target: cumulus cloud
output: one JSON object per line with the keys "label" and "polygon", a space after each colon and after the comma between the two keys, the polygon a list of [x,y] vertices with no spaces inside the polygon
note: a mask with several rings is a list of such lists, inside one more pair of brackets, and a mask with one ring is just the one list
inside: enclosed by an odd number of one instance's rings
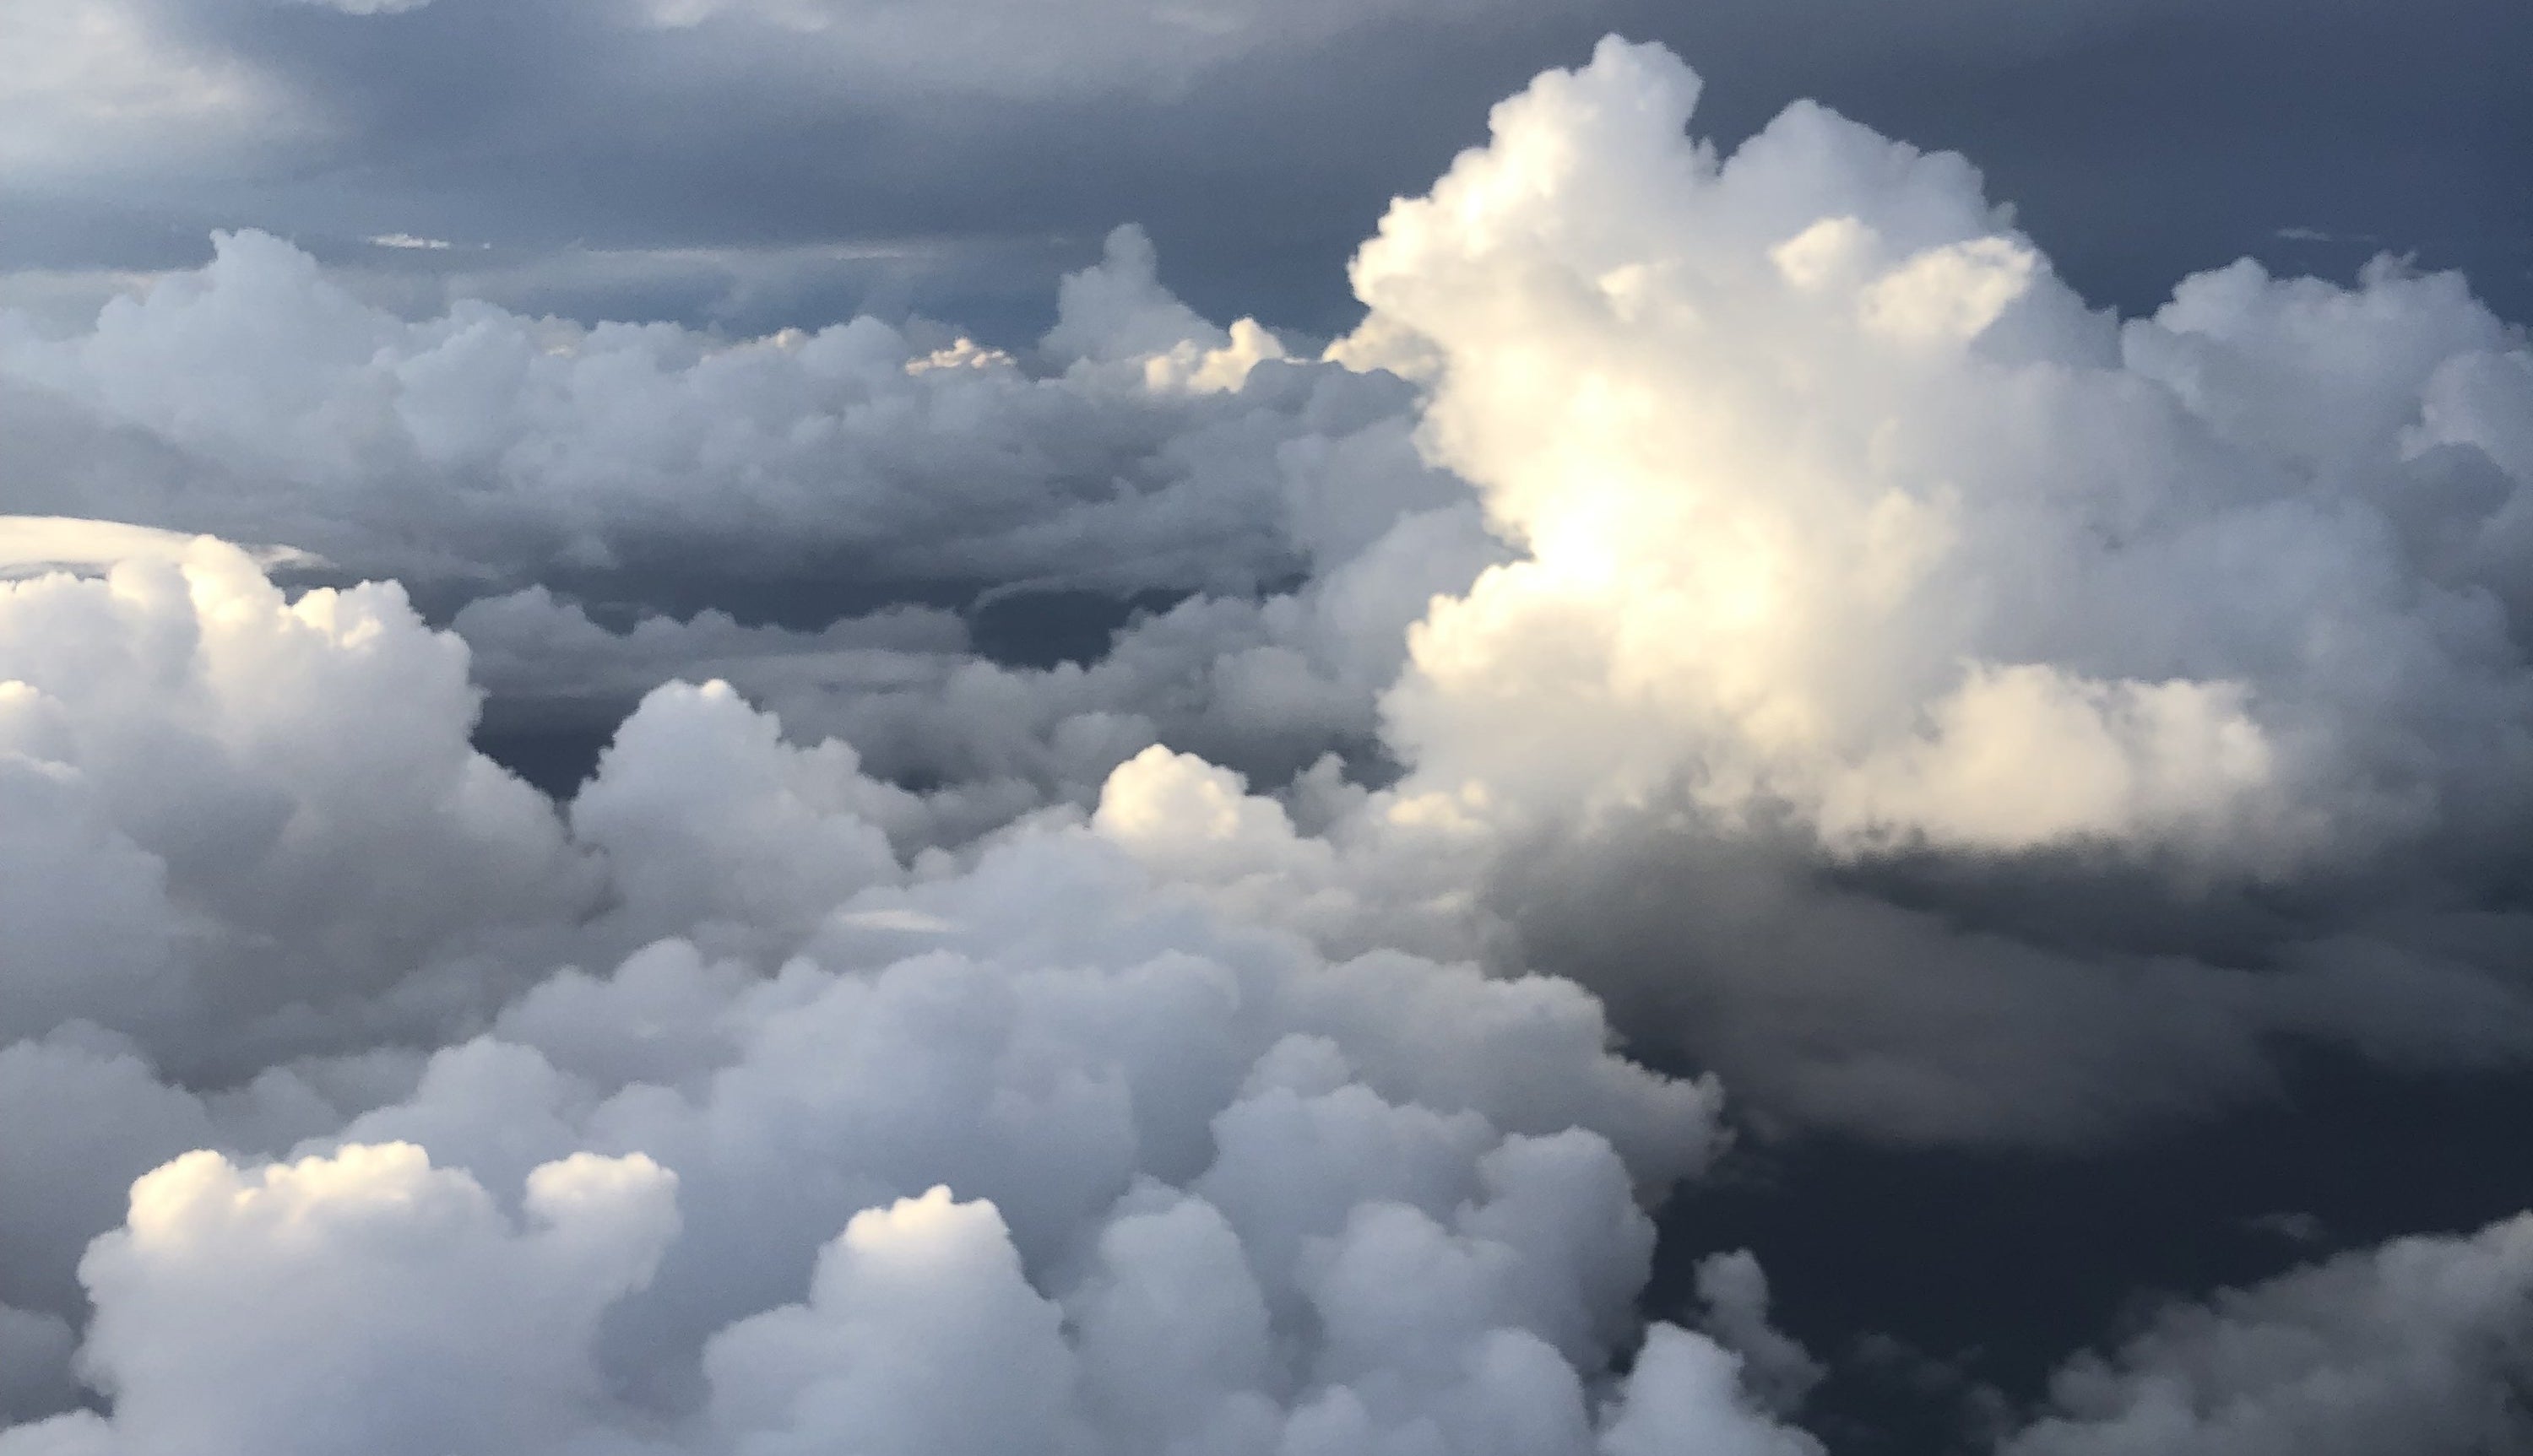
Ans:
{"label": "cumulus cloud", "polygon": [[412,1453],[558,1447],[569,1441],[600,1389],[588,1345],[606,1307],[642,1284],[677,1224],[674,1178],[646,1159],[579,1156],[539,1167],[527,1180],[521,1229],[463,1172],[432,1168],[422,1148],[392,1143],[266,1167],[250,1178],[214,1151],[188,1153],[136,1182],[125,1226],[97,1240],[81,1266],[97,1310],[81,1355],[86,1375],[114,1398],[110,1419],[80,1414],[0,1435],[0,1450],[229,1453],[366,1449]]}
{"label": "cumulus cloud", "polygon": [[[354,302],[301,254],[253,234],[66,341],[20,323],[1,353],[29,398],[199,464],[171,474],[62,438],[56,498],[315,544],[348,564],[516,581],[556,553],[586,578],[675,595],[695,576],[831,569],[1003,595],[1056,585],[1205,590],[1121,630],[1098,661],[1040,670],[980,662],[947,616],[908,610],[802,632],[702,614],[602,631],[579,603],[537,588],[461,611],[499,725],[597,734],[658,681],[727,676],[806,739],[840,737],[865,777],[925,787],[875,819],[896,854],[953,844],[1042,803],[1093,804],[1110,771],[1156,743],[1245,773],[1335,839],[1311,897],[1250,884],[1352,952],[1387,938],[1465,955],[1593,936],[1572,960],[1645,1034],[1732,1072],[1782,1112],[1915,1136],[2077,1137],[2268,1084],[2260,1038],[2284,1027],[2424,1061],[2504,1056],[2526,1021],[2480,949],[2423,955],[2367,911],[2410,913],[2510,832],[2527,783],[2512,532],[2525,462],[2521,341],[2451,279],[2377,267],[2354,290],[2237,268],[2188,281],[2157,317],[2123,323],[2087,311],[1984,198],[1971,169],[1798,106],[1728,160],[1681,136],[1695,82],[1659,53],[1613,46],[1502,107],[1494,143],[1393,213],[1356,265],[1368,320],[1316,365],[1256,323],[1217,328],[1161,289],[1149,244],[1130,229],[1062,289],[1058,322],[1031,360],[871,320],[734,345],[663,326],[584,329],[470,304],[417,324]],[[2199,966],[2196,898],[2285,892],[2384,872],[2402,880],[2267,950],[2300,978]],[[1997,862],[2071,885],[2110,869],[2162,932],[2079,947],[1987,917]],[[1621,911],[1596,888],[1679,871],[1711,886]],[[1357,778],[1409,777],[1374,800],[1295,776],[1332,750]],[[1475,875],[1500,893],[1437,930],[1438,886]]]}
{"label": "cumulus cloud", "polygon": [[[333,995],[434,995],[448,1044],[420,1068],[277,1052],[261,1077],[208,1094],[172,1076],[171,1058],[208,1040],[268,1049],[273,1033],[199,1018],[156,1058],[88,1022],[152,1020],[96,994],[60,1008],[12,998],[48,1037],[0,1053],[2,1097],[51,1133],[11,1152],[53,1196],[0,1219],[13,1345],[30,1351],[20,1408],[60,1399],[71,1260],[89,1304],[74,1369],[106,1402],[0,1435],[4,1451],[335,1450],[383,1421],[416,1450],[788,1448],[854,1429],[890,1448],[1276,1449],[1300,1441],[1469,1441],[1520,1407],[1528,1450],[1620,1449],[1693,1420],[1795,1451],[1805,1446],[1733,1392],[1730,1358],[1685,1333],[1657,1337],[1719,1372],[1711,1403],[1596,1393],[1630,1341],[1653,1240],[1646,1210],[1719,1145],[1715,1088],[1657,1077],[1613,1056],[1599,1008],[1575,987],[1387,952],[1342,961],[1147,871],[1102,825],[1154,827],[1150,808],[1027,817],[962,846],[900,857],[886,825],[925,810],[921,796],[866,778],[844,743],[797,747],[724,686],[659,688],[619,730],[597,776],[560,816],[461,746],[472,710],[458,638],[427,630],[388,589],[283,597],[237,551],[207,540],[85,577],[56,573],[10,584],[31,722],[12,760],[66,792],[95,794],[96,837],[132,860],[146,904],[198,896],[197,921],[259,914],[264,949],[332,945]],[[434,869],[434,834],[469,874],[423,897],[435,918],[388,945],[341,940],[343,918],[383,934],[383,909],[289,890],[307,868],[235,856],[223,885],[110,794],[123,760],[36,646],[196,686],[147,701],[226,729],[221,687],[262,672],[262,714],[295,722],[259,759],[194,747],[183,817],[217,845],[304,775],[324,790],[280,821],[337,859],[374,858],[391,829],[406,876]],[[478,949],[500,967],[653,942],[607,970],[505,979],[436,945],[496,883],[553,937]],[[267,1004],[277,971],[171,933],[148,967],[210,1006]],[[354,828],[324,759],[362,747],[360,784],[394,795]],[[586,857],[604,893],[541,903]],[[97,1205],[151,1163],[194,1147],[134,1181],[120,1230]],[[1190,1296],[1227,1323],[1159,1328]],[[53,898],[99,919],[96,887],[65,881]],[[266,794],[219,797],[222,775],[254,771]],[[955,1400],[990,1368],[1004,1399]],[[1235,821],[1282,812],[1244,797]]]}
{"label": "cumulus cloud", "polygon": [[1464,155],[1429,197],[1397,204],[1354,266],[1371,318],[1349,351],[1437,376],[1424,429],[1436,456],[1479,486],[1494,524],[1527,550],[1419,627],[1414,670],[1389,703],[1397,738],[1433,788],[1541,813],[1683,795],[1708,814],[1743,821],[1782,806],[1843,854],[1913,847],[2012,852],[2078,844],[2160,849],[2259,876],[2421,832],[2494,794],[2520,794],[2526,678],[2498,597],[2516,573],[2493,558],[2460,568],[2414,554],[2395,525],[2420,475],[2468,468],[2503,501],[2527,485],[2495,457],[2428,463],[2416,430],[2437,371],[2521,355],[2521,342],[2451,280],[2376,269],[2354,294],[2309,280],[2275,284],[2248,265],[2189,282],[2156,318],[2121,325],[2085,310],[1952,155],[1920,153],[1813,106],[1796,106],[1727,160],[1681,135],[1698,84],[1667,54],[1607,42],[1586,70],[1550,75],[1496,112],[1492,146]]}
{"label": "cumulus cloud", "polygon": [[[12,945],[3,1029],[23,1037],[75,1018],[126,1032],[191,1070],[238,1075],[283,1047],[359,1045],[389,1025],[434,1026],[470,999],[482,1003],[505,937],[540,938],[596,891],[543,798],[469,747],[475,702],[462,642],[423,627],[393,584],[309,592],[289,601],[245,552],[206,538],[176,549],[165,537],[104,528],[82,537],[77,549],[141,548],[100,574],[57,573],[0,583],[0,792],[14,805],[0,829]],[[35,534],[36,554],[61,554],[60,530]]]}
{"label": "cumulus cloud", "polygon": [[[2397,1066],[2488,1067],[2533,1050],[2514,837],[2533,789],[2521,539],[2533,476],[2533,355],[2455,279],[2378,263],[2349,288],[2236,266],[2187,280],[2147,320],[2089,311],[1962,162],[1799,104],[1729,157],[1685,135],[1698,82],[1667,52],[1613,41],[1499,107],[1491,141],[1391,211],[1353,268],[1367,319],[1323,356],[1248,318],[1221,328],[1165,290],[1148,239],[1121,228],[1033,350],[876,319],[736,341],[665,324],[579,325],[467,302],[419,322],[361,302],[304,252],[251,231],[65,337],[0,314],[0,380],[30,507],[125,518],[0,517],[0,1185],[47,1192],[1,1202],[0,1456],[199,1452],[950,1452],[1816,1454],[1793,1420],[1824,1369],[1771,1314],[1768,1278],[1746,1252],[1696,1265],[1697,1331],[1643,1318],[1657,1208],[1724,1152],[1723,1084],[1764,1136],[1825,1126],[1902,1140],[2081,1144],[2275,1090],[2277,1041],[2314,1037]],[[2522,1228],[2396,1243],[2168,1314],[2133,1342],[2069,1367],[2006,1452],[2368,1450],[2513,1434]],[[985,653],[991,610],[1070,587],[1139,600],[1098,653],[1036,667]],[[476,748],[503,726],[603,735],[587,781],[550,799]],[[898,24],[864,8],[732,5],[650,12],[659,25],[796,29],[810,51]],[[710,604],[770,579],[825,590],[806,624]],[[1341,22],[1308,9],[1226,21],[1301,35]],[[1664,1076],[1619,1053],[1627,1045],[1724,1077]]]}
{"label": "cumulus cloud", "polygon": [[[2503,954],[2419,944],[2452,874],[2470,880],[2526,807],[2528,691],[2508,521],[2529,483],[2513,451],[2525,344],[2454,279],[2379,263],[2353,289],[2238,266],[2188,280],[2153,318],[2125,321],[2086,309],[1955,155],[1922,152],[1799,103],[1728,157],[1683,134],[1699,84],[1667,52],[1616,42],[1497,108],[1490,146],[1464,153],[1428,196],[1398,202],[1353,266],[1369,317],[1330,356],[1428,381],[1418,437],[1431,458],[1471,482],[1514,555],[1437,603],[1410,633],[1407,670],[1382,700],[1385,740],[1410,772],[1371,813],[1445,825],[1495,846],[1497,908],[1539,957],[1590,978],[1642,1035],[1672,1036],[1771,1107],[1907,1136],[2078,1137],[2266,1089],[2268,1028],[2352,1038],[2397,1060],[2522,1055],[2523,994]],[[2257,974],[2210,947],[2244,896],[2284,894],[2319,907],[2268,930]],[[2373,1012],[2407,998],[2404,1035],[2378,1039]],[[2090,920],[2055,907],[2084,895],[2126,905]]]}
{"label": "cumulus cloud", "polygon": [[29,457],[25,493],[81,515],[114,515],[250,540],[274,532],[358,571],[515,580],[558,559],[569,570],[851,572],[885,587],[1025,581],[1131,592],[1150,587],[1246,589],[1301,570],[1331,532],[1372,531],[1439,493],[1398,423],[1408,401],[1398,381],[1281,360],[1282,346],[1253,322],[1218,331],[1157,287],[1149,246],[1129,229],[1098,266],[1069,281],[1044,371],[1031,372],[1007,355],[865,318],[822,330],[733,343],[667,325],[580,326],[469,302],[414,323],[355,300],[301,251],[257,232],[220,235],[211,263],[108,303],[89,331],[53,340],[23,317],[0,314],[0,377],[41,392],[54,415],[140,432],[202,463],[182,481],[99,479],[81,442]]}
{"label": "cumulus cloud", "polygon": [[2401,1239],[2201,1304],[2176,1304],[2116,1351],[2075,1361],[2054,1377],[2050,1411],[2003,1443],[2002,1456],[2105,1456],[2150,1452],[2195,1456],[2255,1456],[2259,1453],[2479,1452],[2515,1448],[2533,1435],[2533,1416],[2523,1403],[2528,1338],[2533,1336],[2533,1223],[2520,1216],[2469,1235]]}
{"label": "cumulus cloud", "polygon": [[[925,790],[880,820],[896,853],[954,844],[1043,803],[1094,804],[1109,772],[1155,744],[1241,772],[1340,844],[1310,903],[1257,884],[1350,952],[1388,938],[1520,965],[1522,941],[1610,993],[1636,1033],[1741,1078],[1762,1107],[1910,1136],[2083,1138],[2270,1085],[2262,1039],[2280,1030],[2351,1039],[2390,1061],[2482,1063],[2523,1049],[2527,1016],[2503,969],[2515,930],[2422,931],[2457,893],[2482,894],[2526,804],[2520,529],[2529,356],[2456,279],[2379,264],[2350,288],[2236,267],[2187,280],[2155,317],[2123,322],[2086,309],[1984,195],[1974,171],[1802,104],[1727,159],[1683,135],[1695,78],[1661,52],[1613,45],[1500,107],[1494,141],[1390,215],[1355,266],[1368,319],[1318,363],[1252,321],[1218,328],[1169,294],[1135,230],[1061,287],[1058,322],[1028,358],[875,320],[736,343],[660,325],[582,328],[470,304],[415,323],[356,302],[302,254],[255,234],[63,340],[21,320],[0,344],[50,501],[313,545],[350,567],[527,588],[459,611],[499,728],[604,735],[644,690],[673,677],[728,678],[806,739],[841,738],[865,776]],[[1116,631],[1104,657],[1044,669],[984,662],[946,614],[909,609],[797,631],[695,612],[627,622],[622,597],[694,600],[765,577],[834,583],[864,593],[989,604],[1059,586],[1198,591]],[[2133,930],[2026,912],[2081,895],[2120,903]],[[2296,904],[2245,970],[2236,924],[2281,895]],[[1494,890],[1436,935],[1437,887],[1475,878]],[[1373,799],[1301,773],[1332,752],[1355,784],[1407,778]],[[1686,879],[1664,903],[1628,894],[1649,876]]]}

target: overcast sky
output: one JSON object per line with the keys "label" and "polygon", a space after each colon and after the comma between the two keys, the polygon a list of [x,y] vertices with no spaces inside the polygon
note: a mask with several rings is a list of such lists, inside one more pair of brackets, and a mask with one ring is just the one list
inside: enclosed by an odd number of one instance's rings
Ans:
{"label": "overcast sky", "polygon": [[[1484,109],[1543,66],[1571,60],[1607,29],[1671,44],[1711,79],[1704,125],[1732,141],[1795,98],[1811,96],[1890,134],[1973,155],[2068,275],[2100,301],[2148,307],[2181,274],[2248,254],[2340,277],[2378,250],[2467,269],[2504,313],[2533,296],[2533,204],[2523,181],[2533,106],[2519,76],[2533,49],[2533,16],[2506,0],[2181,3],[2177,0],[1649,2],[1645,0],[1403,0],[1308,4],[852,5],[796,0],[434,0],[422,5],[277,0],[84,0],[80,5],[12,7],[6,29],[6,267],[154,268],[200,261],[209,228],[254,226],[291,237],[329,262],[396,276],[429,299],[432,279],[574,316],[673,317],[746,330],[915,308],[1012,331],[1042,327],[1052,277],[1089,260],[1111,225],[1140,221],[1159,243],[1171,284],[1203,310],[1330,332],[1352,321],[1341,262],[1393,196],[1414,192],[1474,136]],[[447,241],[448,251],[374,247],[377,236]]]}

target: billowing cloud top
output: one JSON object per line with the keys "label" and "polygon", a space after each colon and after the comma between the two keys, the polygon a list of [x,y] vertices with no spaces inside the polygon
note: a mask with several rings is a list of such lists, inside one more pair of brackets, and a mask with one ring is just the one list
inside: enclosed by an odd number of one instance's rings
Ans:
{"label": "billowing cloud top", "polygon": [[[1794,108],[1724,164],[1680,136],[1697,83],[1669,56],[1606,44],[1589,73],[1550,80],[1497,111],[1494,146],[1464,157],[1429,198],[1395,207],[1354,270],[1372,315],[1344,353],[1439,377],[1424,430],[1437,457],[1478,485],[1494,525],[1527,550],[1419,628],[1415,674],[1391,705],[1402,741],[1437,787],[1545,807],[1642,797],[1682,780],[1709,811],[1743,818],[1781,802],[1834,846],[2017,850],[2072,842],[2154,844],[2263,874],[2426,829],[2449,811],[2521,791],[2527,683],[2505,611],[2526,589],[2512,536],[2533,461],[2473,448],[2533,408],[2521,343],[2448,280],[2372,273],[2357,296],[2237,270],[2197,280],[2161,315],[2121,327],[2087,312],[1989,204],[1959,158],[1919,153],[1815,108]],[[2402,529],[2415,496],[2458,473],[2483,493],[2477,519]]]}

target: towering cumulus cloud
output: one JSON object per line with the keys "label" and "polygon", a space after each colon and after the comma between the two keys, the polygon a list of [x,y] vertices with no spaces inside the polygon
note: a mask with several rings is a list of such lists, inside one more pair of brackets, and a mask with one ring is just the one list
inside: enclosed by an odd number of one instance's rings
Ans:
{"label": "towering cumulus cloud", "polygon": [[[2516,958],[2527,928],[2503,883],[2533,780],[2518,525],[2533,484],[2518,438],[2533,396],[2523,342],[2454,279],[2376,265],[2353,291],[2238,266],[2189,280],[2155,318],[2123,322],[2084,308],[1954,155],[1920,153],[1811,105],[1793,107],[1728,159],[1682,135],[1698,83],[1669,54],[1608,42],[1584,71],[1551,75],[1496,111],[1492,146],[1463,155],[1429,196],[1396,205],[1354,263],[1369,319],[1335,355],[1431,381],[1420,440],[1478,490],[1492,526],[1520,551],[1426,614],[1384,718],[1410,774],[1401,805],[1551,845],[1504,903],[1613,995],[1686,1000],[1680,1034],[1736,1080],[1816,1116],[1913,1134],[2062,1136],[2262,1081],[2257,1037],[2321,1028],[2387,1057],[2473,1058],[2527,1048]],[[2419,931],[2458,896],[2505,906],[2470,937]],[[2240,931],[2250,899],[2316,906],[2260,929],[2248,976]],[[2131,902],[2100,926],[2032,908],[2077,896]]]}
{"label": "towering cumulus cloud", "polygon": [[[2455,279],[2379,262],[2349,288],[2236,266],[2189,279],[2148,320],[2090,311],[1965,164],[1798,104],[1727,158],[1685,133],[1699,84],[1669,52],[1613,41],[1497,108],[1491,139],[1387,215],[1353,266],[1364,321],[1324,353],[1247,319],[1221,329],[1162,289],[1149,241],[1120,228],[1033,349],[871,320],[737,342],[665,324],[572,325],[468,302],[417,322],[364,301],[302,251],[250,231],[67,337],[0,313],[0,420],[22,440],[0,554],[0,1412],[1,1456],[1818,1456],[1803,1403],[1851,1355],[1772,1324],[1769,1274],[1731,1244],[1677,1250],[1704,1316],[1649,1318],[1656,1220],[1731,1148],[1724,1091],[1757,1139],[1830,1128],[1895,1144],[2096,1146],[2275,1090],[2282,1044],[2451,1072],[2533,1054],[2521,830],[2533,805],[2533,353]],[[2526,1438],[2528,1235],[2523,1220],[2359,1249],[2158,1314],[2030,1391],[1980,1396],[2001,1454],[2495,1451]],[[898,33],[863,7],[652,5],[654,25],[796,30],[810,46]],[[1003,614],[1067,592],[1115,611],[1072,653],[1015,650]],[[525,729],[593,738],[550,797],[478,749]],[[1309,6],[1274,24],[1315,35],[1348,21]]]}
{"label": "towering cumulus cloud", "polygon": [[[1494,525],[1525,550],[1425,621],[1391,713],[1399,740],[1434,786],[1538,813],[1638,803],[1672,786],[1725,822],[1782,813],[1842,854],[1907,847],[2013,852],[2081,844],[2269,877],[2433,830],[2496,792],[2519,811],[2526,687],[2504,606],[2522,590],[2503,507],[2529,482],[2504,448],[2453,459],[2449,441],[2485,441],[2521,419],[2524,356],[2453,281],[2373,273],[2361,294],[2268,280],[2248,266],[2194,280],[2158,318],[2122,326],[2084,309],[1953,156],[1921,154],[1812,106],[1793,108],[1726,162],[1681,135],[1698,84],[1667,54],[1607,45],[1588,73],[1552,77],[1497,111],[1494,146],[1464,157],[1428,198],[1395,207],[1354,267],[1371,315],[1347,355],[1435,377],[1424,436],[1436,456],[1478,486]],[[2417,522],[2411,496],[2466,489],[2486,514]]]}

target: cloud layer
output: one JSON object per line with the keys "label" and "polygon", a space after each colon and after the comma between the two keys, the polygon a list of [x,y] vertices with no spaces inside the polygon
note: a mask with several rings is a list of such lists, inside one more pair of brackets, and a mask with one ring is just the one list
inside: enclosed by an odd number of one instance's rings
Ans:
{"label": "cloud layer", "polygon": [[[286,600],[234,549],[204,540],[182,556],[7,584],[12,775],[48,803],[6,821],[88,854],[39,884],[12,875],[12,943],[63,956],[11,961],[10,1119],[54,1132],[12,1154],[11,1185],[52,1191],[0,1219],[13,1341],[59,1366],[71,1259],[91,1305],[77,1370],[113,1399],[109,1417],[75,1414],[0,1435],[3,1450],[341,1450],[390,1427],[411,1450],[794,1449],[850,1429],[887,1449],[1307,1449],[1320,1442],[1466,1443],[1517,1410],[1531,1449],[1621,1449],[1694,1420],[1805,1450],[1734,1395],[1727,1356],[1678,1331],[1639,1368],[1711,1368],[1712,1405],[1597,1398],[1651,1254],[1647,1202],[1704,1164],[1718,1140],[1713,1088],[1657,1077],[1611,1056],[1598,1007],[1567,983],[1502,980],[1394,953],[1328,962],[1293,935],[1219,917],[1067,813],[901,860],[888,832],[926,806],[861,775],[843,743],[797,749],[722,685],[662,687],[631,718],[564,819],[463,743],[472,709],[459,640],[425,629],[389,587]],[[420,1064],[340,1044],[378,1019],[448,1045]],[[208,1144],[134,1181],[122,1228],[77,1252],[122,1181],[193,1142]],[[186,1074],[210,1050],[270,1060],[233,1093],[240,1068]],[[66,653],[158,687],[47,671]],[[117,931],[136,940],[119,977],[94,957]],[[995,1371],[1001,1403],[952,1399]],[[1403,1261],[1431,1271],[1401,1286],[1371,1274]],[[531,968],[600,956],[601,973]],[[36,1365],[29,1401],[61,1390]]]}
{"label": "cloud layer", "polygon": [[[0,312],[0,418],[22,441],[0,553],[0,1456],[401,1451],[1257,1453],[1817,1453],[1798,1416],[1825,1364],[1771,1323],[1767,1277],[1748,1253],[1698,1249],[1699,1331],[1643,1317],[1657,1212],[1727,1152],[1726,1093],[1759,1138],[1832,1130],[1902,1143],[2091,1147],[2274,1092],[2282,1044],[2447,1073],[2518,1064],[2533,1047],[2519,839],[2533,781],[2524,539],[2533,487],[2533,353],[2456,278],[2380,262],[2350,288],[2238,265],[2187,279],[2150,319],[2091,311],[1964,163],[1799,104],[1729,156],[1685,134],[1700,85],[1669,52],[1612,41],[1512,97],[1427,195],[1396,202],[1352,269],[1364,321],[1330,347],[1189,309],[1132,227],[1061,287],[1054,328],[1013,352],[917,320],[733,339],[663,323],[585,326],[469,302],[417,321],[360,300],[306,252],[255,231],[70,333]],[[2466,1450],[2522,1434],[2522,1226],[2364,1249],[2162,1316],[2000,1425],[2003,1454]],[[878,13],[802,5],[680,6],[644,19],[862,44]],[[499,729],[603,738],[587,779],[550,798],[478,750]],[[1088,652],[1012,652],[996,623],[1074,592],[1105,611]],[[1340,23],[1309,11],[1173,21],[1198,37]]]}
{"label": "cloud layer", "polygon": [[[850,571],[889,588],[1039,580],[1119,589],[1254,586],[1385,522],[1382,506],[1442,495],[1393,421],[1407,403],[1397,383],[1324,366],[1255,368],[1282,351],[1256,323],[1216,330],[1157,287],[1149,246],[1128,229],[1099,266],[1071,281],[1040,372],[943,331],[903,330],[873,320],[732,344],[663,324],[581,327],[470,303],[417,323],[355,301],[289,245],[256,233],[224,235],[210,265],[109,304],[88,333],[52,340],[21,317],[0,327],[0,377],[42,392],[20,405],[67,437],[26,459],[21,499],[66,512],[112,513],[245,537],[277,531],[353,570],[513,579],[549,563],[580,569]],[[148,455],[120,470],[98,431],[134,431],[198,462],[174,479]]]}

